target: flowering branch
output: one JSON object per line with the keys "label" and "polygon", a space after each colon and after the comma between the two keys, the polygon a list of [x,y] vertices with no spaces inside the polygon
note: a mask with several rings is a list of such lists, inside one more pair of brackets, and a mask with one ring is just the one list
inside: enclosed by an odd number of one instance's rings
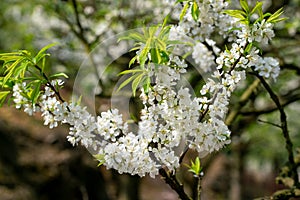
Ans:
{"label": "flowering branch", "polygon": [[[230,143],[230,136],[231,132],[228,127],[234,120],[238,114],[238,110],[244,106],[252,93],[258,85],[258,79],[245,91],[235,109],[226,119],[231,95],[241,81],[245,79],[247,70],[251,68],[264,86],[280,111],[282,132],[286,140],[286,147],[289,154],[289,161],[293,169],[293,179],[298,183],[291,140],[289,135],[285,113],[277,95],[272,90],[264,78],[271,78],[275,80],[279,74],[279,62],[271,57],[261,57],[258,48],[260,43],[267,45],[274,35],[273,24],[281,20],[282,8],[272,14],[268,13],[264,14],[262,10],[262,3],[258,2],[251,10],[245,0],[240,1],[242,10],[225,10],[229,3],[222,1],[208,1],[202,5],[196,1],[188,0],[181,0],[182,5],[178,25],[167,25],[167,18],[163,24],[143,29],[143,33],[131,32],[120,39],[135,40],[136,55],[129,61],[129,67],[133,64],[137,64],[138,68],[122,71],[120,75],[132,75],[119,86],[119,90],[131,82],[133,97],[138,93],[143,105],[138,123],[138,129],[132,130],[116,108],[102,113],[98,116],[93,116],[77,102],[65,102],[58,90],[64,83],[55,76],[48,77],[44,72],[44,65],[38,66],[39,61],[45,58],[48,47],[40,51],[37,56],[33,57],[28,53],[0,55],[0,59],[4,60],[4,76],[1,83],[12,91],[3,91],[0,97],[4,100],[10,92],[17,108],[22,108],[29,114],[40,111],[45,123],[51,128],[56,127],[60,123],[69,124],[70,128],[67,140],[74,145],[80,143],[92,151],[94,157],[108,168],[116,169],[120,173],[128,173],[141,176],[148,174],[153,177],[159,174],[172,189],[176,191],[182,200],[191,200],[190,196],[184,191],[184,187],[176,177],[176,169],[181,165],[184,157],[190,148],[204,155],[217,151]],[[180,81],[188,66],[185,61],[176,54],[174,49],[179,49],[183,54],[191,56],[202,70],[211,74],[201,89],[198,97],[192,97],[189,87],[180,85]],[[86,46],[90,51],[91,45],[84,35],[84,30],[80,21],[78,9],[76,0],[72,0],[78,31],[66,17],[67,22],[72,30]],[[189,170],[197,175],[197,198],[200,199],[201,189],[201,171],[199,157]],[[216,33],[232,40],[222,53],[216,42],[210,39]],[[28,68],[34,67],[34,77],[27,77]],[[183,144],[185,148],[182,152],[180,148]],[[46,87],[41,90],[42,84]],[[176,150],[180,149],[179,156]]]}

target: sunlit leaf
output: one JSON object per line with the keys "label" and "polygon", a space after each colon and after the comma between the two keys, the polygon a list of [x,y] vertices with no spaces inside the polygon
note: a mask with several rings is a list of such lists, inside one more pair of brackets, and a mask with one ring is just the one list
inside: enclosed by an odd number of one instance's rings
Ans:
{"label": "sunlit leaf", "polygon": [[240,0],[240,4],[243,10],[247,13],[249,13],[250,12],[249,7],[247,0]]}
{"label": "sunlit leaf", "polygon": [[255,6],[250,13],[250,15],[251,15],[258,11],[258,12],[262,12],[262,8],[263,2],[257,2]]}
{"label": "sunlit leaf", "polygon": [[68,78],[68,76],[64,73],[60,72],[62,73],[57,73],[50,76],[48,77],[51,79],[62,78],[60,77]]}
{"label": "sunlit leaf", "polygon": [[142,81],[145,76],[145,73],[140,73],[142,74],[137,75],[133,81],[132,84],[132,88],[133,96],[137,95],[136,94],[136,91],[138,87]]}
{"label": "sunlit leaf", "polygon": [[38,62],[44,57],[49,55],[50,54],[45,54],[46,51],[50,48],[58,44],[59,43],[53,43],[49,44],[42,48],[34,58],[34,64],[40,63]]}
{"label": "sunlit leaf", "polygon": [[2,106],[5,101],[7,97],[10,93],[10,91],[0,91],[0,106]]}
{"label": "sunlit leaf", "polygon": [[117,93],[119,91],[131,82],[136,76],[137,75],[134,75],[130,77],[120,84],[120,85],[117,90]]}
{"label": "sunlit leaf", "polygon": [[118,75],[123,75],[127,74],[134,73],[144,72],[144,70],[140,69],[133,69],[129,70],[126,70],[119,73]]}
{"label": "sunlit leaf", "polygon": [[191,14],[194,20],[197,21],[199,16],[199,9],[198,5],[196,1],[194,1],[191,7]]}
{"label": "sunlit leaf", "polygon": [[186,13],[188,8],[189,8],[189,3],[186,3],[183,8],[180,14],[180,21],[182,21],[184,16],[185,16]]}

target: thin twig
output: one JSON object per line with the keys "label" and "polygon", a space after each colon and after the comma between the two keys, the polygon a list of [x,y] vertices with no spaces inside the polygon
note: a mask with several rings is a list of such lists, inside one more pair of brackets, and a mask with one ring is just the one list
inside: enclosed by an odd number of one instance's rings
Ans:
{"label": "thin twig", "polygon": [[293,144],[290,137],[287,122],[287,117],[283,107],[279,100],[278,96],[275,94],[270,86],[263,77],[253,70],[255,75],[259,79],[266,90],[269,94],[271,98],[277,107],[280,113],[280,118],[281,124],[280,126],[282,130],[283,136],[284,136],[286,145],[286,149],[288,153],[288,160],[292,168],[293,176],[295,183],[299,183],[298,182],[297,165],[295,164],[293,150]]}
{"label": "thin twig", "polygon": [[200,174],[197,178],[197,200],[201,200],[201,196],[202,188],[201,183],[202,177]]}
{"label": "thin twig", "polygon": [[281,129],[281,126],[277,124],[270,122],[264,120],[258,119],[258,122],[260,122],[272,125],[273,126],[277,127]]}

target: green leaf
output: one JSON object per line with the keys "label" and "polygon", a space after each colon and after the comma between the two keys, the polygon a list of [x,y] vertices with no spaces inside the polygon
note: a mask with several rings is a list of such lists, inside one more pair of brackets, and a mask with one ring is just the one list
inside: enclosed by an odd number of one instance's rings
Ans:
{"label": "green leaf", "polygon": [[246,47],[245,49],[245,53],[251,52],[249,51],[252,49],[253,43],[249,43]]}
{"label": "green leaf", "polygon": [[238,10],[225,10],[224,13],[229,15],[233,17],[241,20],[245,20],[247,15],[244,11]]}
{"label": "green leaf", "polygon": [[97,166],[98,167],[105,163],[105,155],[103,154],[97,154],[93,155],[96,160],[100,162],[99,163]]}
{"label": "green leaf", "polygon": [[151,42],[151,38],[148,38],[148,39],[143,49],[142,50],[139,55],[139,59],[141,67],[144,68],[144,65],[147,59],[150,48]]}
{"label": "green leaf", "polygon": [[185,16],[186,13],[188,8],[189,8],[189,3],[186,3],[183,8],[180,15],[180,21],[182,21],[184,16]]}
{"label": "green leaf", "polygon": [[123,40],[132,40],[144,43],[145,41],[146,43],[146,38],[141,33],[135,32],[130,32],[128,35],[122,36],[118,39],[118,41]]}
{"label": "green leaf", "polygon": [[133,95],[135,98],[136,92],[136,91],[138,87],[142,81],[145,76],[145,73],[140,73],[142,74],[137,75],[135,79],[133,80],[132,85],[132,89]]}
{"label": "green leaf", "polygon": [[14,75],[14,71],[15,69],[18,65],[20,63],[25,59],[23,58],[19,58],[21,59],[16,60],[13,64],[6,69],[5,73],[7,73],[4,78],[3,81],[2,85],[3,84],[4,86],[6,82]]}
{"label": "green leaf", "polygon": [[29,62],[27,61],[22,62],[19,66],[16,67],[14,71],[14,75],[15,77],[19,77],[23,78],[25,77],[25,73],[26,73]]}
{"label": "green leaf", "polygon": [[143,86],[144,90],[146,94],[149,92],[150,84],[151,84],[151,80],[149,76],[147,76]]}
{"label": "green leaf", "polygon": [[33,59],[34,63],[35,64],[39,63],[40,60],[44,57],[49,55],[50,54],[45,54],[45,50],[46,51],[50,48],[58,44],[59,43],[53,43],[49,44],[42,48],[38,53]]}
{"label": "green leaf", "polygon": [[250,9],[249,11],[249,6],[247,0],[240,0],[240,4],[243,10],[247,13],[249,13]]}
{"label": "green leaf", "polygon": [[135,73],[144,72],[144,70],[142,69],[133,69],[129,70],[126,70],[119,73],[118,75],[123,75],[131,73]]}
{"label": "green leaf", "polygon": [[257,2],[255,6],[250,13],[250,15],[252,15],[257,11],[259,12],[257,13],[262,12],[262,8],[263,2]]}
{"label": "green leaf", "polygon": [[0,106],[2,106],[7,97],[10,93],[10,91],[0,91]]}
{"label": "green leaf", "polygon": [[130,77],[120,84],[120,85],[117,90],[118,93],[123,87],[124,87],[130,83],[136,76],[137,75],[134,75]]}
{"label": "green leaf", "polygon": [[155,63],[160,64],[162,60],[159,49],[155,48],[152,48],[150,52],[151,54],[151,59],[153,63]]}
{"label": "green leaf", "polygon": [[130,68],[132,64],[136,61],[137,57],[138,56],[134,56],[130,61],[129,64],[129,68]]}
{"label": "green leaf", "polygon": [[49,78],[52,79],[60,78],[61,77],[68,78],[68,77],[65,73],[61,72],[62,73],[57,73],[50,76]]}
{"label": "green leaf", "polygon": [[189,171],[193,173],[198,176],[201,174],[202,170],[202,169],[199,157],[196,157],[195,162],[191,161],[191,166],[187,165],[187,167],[189,168],[188,172]]}
{"label": "green leaf", "polygon": [[36,80],[29,83],[31,84],[28,84],[32,87],[28,94],[28,96],[33,104],[35,104],[37,101],[39,97],[41,92],[40,89],[42,82],[40,80]]}
{"label": "green leaf", "polygon": [[194,20],[197,21],[199,16],[199,9],[198,5],[196,1],[194,1],[191,8],[191,14]]}
{"label": "green leaf", "polygon": [[169,13],[164,19],[162,26],[163,27],[165,27],[168,21],[169,21],[170,15]]}
{"label": "green leaf", "polygon": [[283,13],[283,11],[284,13],[283,8],[281,8],[278,10],[270,16],[267,20],[267,22],[274,23],[285,20],[287,18],[279,18]]}

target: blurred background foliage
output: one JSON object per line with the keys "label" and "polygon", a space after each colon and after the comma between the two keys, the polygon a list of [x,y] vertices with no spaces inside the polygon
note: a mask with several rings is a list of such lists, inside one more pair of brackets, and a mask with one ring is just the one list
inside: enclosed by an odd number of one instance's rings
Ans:
{"label": "blurred background foliage", "polygon": [[[68,131],[66,126],[52,130],[43,127],[41,119],[37,116],[30,118],[20,111],[5,107],[0,109],[0,199],[28,200],[59,199],[89,200],[138,199],[177,199],[176,194],[157,177],[154,181],[147,177],[142,179],[118,174],[112,170],[107,170],[103,167],[97,168],[97,164],[86,150],[80,147],[73,148],[65,139]],[[90,52],[106,39],[123,31],[159,23],[171,10],[158,0],[48,0],[1,0],[0,13],[0,53],[24,49],[35,52],[49,43],[59,42],[58,46],[50,50],[51,56],[47,63],[49,72],[64,72],[70,76],[64,91],[66,98],[72,94],[72,85],[78,70],[84,60],[88,58],[92,64],[98,65],[97,57],[90,56]],[[284,139],[279,128],[270,123],[280,124],[278,111],[260,84],[255,84],[255,77],[250,75],[233,95],[229,112],[237,115],[229,122],[232,132],[232,144],[222,151],[208,156],[204,160],[203,199],[222,199],[243,200],[271,194],[282,186],[275,184],[275,178],[281,168],[287,161]],[[272,82],[272,87],[279,97],[287,112],[290,132],[295,149],[300,146],[300,105],[298,101],[300,97],[300,0],[264,0],[264,10],[273,12],[284,6],[286,20],[276,26],[276,37],[270,46],[264,48],[264,55],[279,57],[282,71],[277,82]],[[102,92],[97,98],[97,105],[104,109],[110,107],[109,96],[117,81],[116,74],[127,68],[132,54],[128,53],[117,59],[105,70],[108,78],[101,80]],[[187,169],[183,166],[179,178],[185,182],[186,190],[192,193],[193,183],[192,177],[184,171]],[[188,77],[194,88],[199,88],[203,83],[194,69],[190,69]],[[247,101],[241,101],[241,97],[251,84],[255,86]],[[115,47],[105,56],[113,58]],[[193,156],[196,152],[189,152],[186,160]],[[234,0],[230,0],[235,5],[239,4]],[[225,41],[220,41],[220,46]]]}

